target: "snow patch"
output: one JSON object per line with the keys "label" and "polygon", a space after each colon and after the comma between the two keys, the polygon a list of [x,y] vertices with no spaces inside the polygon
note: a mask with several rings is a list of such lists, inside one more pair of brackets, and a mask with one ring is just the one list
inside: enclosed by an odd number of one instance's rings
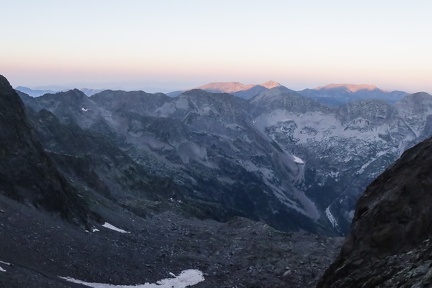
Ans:
{"label": "snow patch", "polygon": [[384,151],[380,151],[382,152],[377,153],[376,157],[373,158],[369,161],[363,165],[357,173],[358,174],[359,174],[363,173],[366,168],[380,157],[386,154],[388,152]]}
{"label": "snow patch", "polygon": [[240,163],[244,169],[245,168],[248,172],[254,172],[259,171],[259,169],[255,164],[250,161],[244,161],[240,160]]}
{"label": "snow patch", "polygon": [[327,217],[331,223],[333,227],[339,226],[338,225],[338,224],[336,220],[332,214],[330,210],[330,206],[328,206],[325,211]]}
{"label": "snow patch", "polygon": [[175,278],[169,278],[163,279],[154,283],[149,283],[134,285],[115,285],[111,284],[95,283],[87,282],[79,280],[69,277],[60,277],[60,278],[70,282],[79,284],[95,288],[158,288],[183,288],[193,286],[205,280],[203,273],[199,270],[190,269],[182,271],[177,277],[172,272],[168,273]]}
{"label": "snow patch", "polygon": [[[0,260],[0,264],[2,264],[10,266],[11,264],[7,262],[1,261]],[[6,270],[4,268],[0,267],[0,272],[6,272]]]}
{"label": "snow patch", "polygon": [[111,224],[107,222],[105,222],[102,226],[108,229],[109,229],[122,233],[131,233],[129,232],[114,226]]}
{"label": "snow patch", "polygon": [[[338,178],[340,173],[339,171],[335,172],[333,171],[329,171],[331,172],[327,175],[330,177],[334,178]],[[336,180],[337,182],[337,179]]]}
{"label": "snow patch", "polygon": [[217,180],[224,183],[231,184],[229,185],[235,184],[235,181],[230,178],[226,177],[217,177]]}
{"label": "snow patch", "polygon": [[350,220],[352,220],[354,216],[355,212],[355,210],[352,210],[348,212],[348,216]]}
{"label": "snow patch", "polygon": [[228,129],[230,129],[236,131],[244,131],[245,129],[245,128],[237,124],[233,123],[231,124],[227,124],[224,126]]}
{"label": "snow patch", "polygon": [[86,111],[90,110],[83,107],[80,109],[84,112],[88,112]]}
{"label": "snow patch", "polygon": [[294,155],[292,155],[293,157],[294,162],[300,164],[305,164],[305,162],[300,158]]}

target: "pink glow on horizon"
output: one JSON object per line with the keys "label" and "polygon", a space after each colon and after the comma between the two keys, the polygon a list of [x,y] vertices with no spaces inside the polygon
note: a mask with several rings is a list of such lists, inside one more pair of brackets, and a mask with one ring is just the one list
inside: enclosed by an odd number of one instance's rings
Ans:
{"label": "pink glow on horizon", "polygon": [[215,2],[194,0],[172,3],[168,6],[161,1],[147,1],[131,0],[126,2],[95,0],[58,1],[43,0],[26,3],[25,10],[18,1],[5,1],[2,6],[5,12],[0,19],[0,25],[4,27],[0,57],[1,73],[13,80],[14,85],[61,85],[69,83],[83,83],[96,86],[106,83],[117,83],[127,88],[130,83],[177,83],[179,89],[192,84],[198,86],[215,81],[238,81],[246,83],[260,83],[272,79],[292,89],[300,89],[333,83],[363,83],[375,85],[383,89],[420,90],[432,91],[430,76],[432,72],[432,41],[430,35],[432,1],[420,1],[413,5],[397,0],[349,2],[341,0],[317,1],[312,6],[306,2],[276,0],[270,4],[263,0],[235,1],[222,0]]}

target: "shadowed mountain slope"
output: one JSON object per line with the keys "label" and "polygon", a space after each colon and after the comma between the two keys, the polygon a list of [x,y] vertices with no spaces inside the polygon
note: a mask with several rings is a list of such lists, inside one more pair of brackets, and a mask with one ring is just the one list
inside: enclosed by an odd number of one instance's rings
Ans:
{"label": "shadowed mountain slope", "polygon": [[358,201],[350,232],[337,259],[326,272],[318,287],[429,287],[432,283],[432,272],[430,268],[432,263],[432,244],[430,240],[432,236],[432,211],[429,206],[432,201],[432,139],[428,139],[405,152],[398,161],[371,183]]}
{"label": "shadowed mountain slope", "polygon": [[87,225],[91,218],[97,218],[95,214],[90,212],[85,202],[80,198],[79,193],[64,177],[56,168],[52,160],[43,149],[34,132],[30,126],[25,114],[24,105],[15,91],[4,77],[0,75],[0,184],[0,193],[18,201],[59,214],[64,218],[76,224]]}

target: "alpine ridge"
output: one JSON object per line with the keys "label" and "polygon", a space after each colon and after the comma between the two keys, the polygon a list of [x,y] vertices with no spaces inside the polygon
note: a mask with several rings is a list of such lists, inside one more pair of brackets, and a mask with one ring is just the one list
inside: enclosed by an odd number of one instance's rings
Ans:
{"label": "alpine ridge", "polygon": [[179,189],[173,196],[187,205],[188,209],[199,215],[220,220],[227,220],[236,215],[264,221],[281,230],[291,231],[300,229],[332,233],[325,220],[319,221],[319,213],[313,202],[300,190],[294,186],[302,176],[302,164],[295,161],[293,156],[268,140],[267,136],[257,131],[248,115],[252,108],[247,101],[229,94],[216,94],[198,90],[187,91],[174,99],[163,94],[151,94],[143,92],[105,91],[88,98],[81,91],[72,90],[55,94],[49,94],[36,98],[22,97],[30,107],[38,111],[45,109],[52,113],[64,124],[74,124],[85,130],[107,137],[136,163],[145,167],[153,176],[173,180],[173,185]]}
{"label": "alpine ridge", "polygon": [[[178,189],[175,197],[182,197],[198,214],[224,221],[234,215],[245,216],[255,220],[261,220],[279,229],[290,231],[297,228],[339,235],[347,233],[353,216],[355,204],[361,193],[372,180],[401,155],[404,150],[430,136],[430,115],[432,111],[432,97],[425,93],[410,94],[394,104],[382,100],[368,99],[353,101],[337,107],[329,106],[275,83],[269,83],[271,90],[259,85],[263,90],[248,100],[228,93],[214,93],[196,89],[185,92],[174,98],[161,93],[152,94],[141,91],[128,92],[107,90],[88,97],[78,90],[45,95],[37,98],[22,96],[23,102],[36,111],[46,109],[53,113],[63,124],[76,124],[82,129],[108,138],[135,163],[146,167],[153,176],[172,180]],[[294,220],[285,222],[286,217]]]}

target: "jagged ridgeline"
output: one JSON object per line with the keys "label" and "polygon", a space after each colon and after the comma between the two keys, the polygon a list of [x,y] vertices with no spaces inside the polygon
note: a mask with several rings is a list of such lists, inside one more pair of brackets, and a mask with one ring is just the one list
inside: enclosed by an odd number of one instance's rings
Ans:
{"label": "jagged ridgeline", "polygon": [[[215,83],[201,87],[213,91],[227,91],[231,93],[216,93],[200,90],[183,91],[173,98],[161,93],[153,94],[137,91],[104,91],[88,97],[78,89],[34,98],[20,94],[27,106],[35,111],[34,124],[46,149],[59,154],[68,154],[88,158],[99,158],[90,164],[80,163],[82,167],[92,167],[95,177],[108,188],[104,191],[137,213],[145,214],[156,205],[136,198],[182,201],[182,210],[195,216],[226,220],[235,215],[245,216],[255,220],[262,220],[278,229],[289,231],[300,229],[318,233],[343,234],[348,232],[357,199],[368,184],[398,158],[404,150],[430,135],[430,116],[432,109],[432,97],[424,92],[406,96],[403,92],[388,93],[372,87],[328,87],[314,90],[314,97],[305,97],[305,91],[296,92],[272,81],[260,85],[250,86],[237,83]],[[89,139],[97,138],[101,146],[88,147],[80,151],[70,151],[72,142],[65,136],[67,131],[79,131]],[[128,167],[133,167],[128,183],[139,182],[140,177],[158,179],[143,186],[135,185],[132,193],[118,193],[129,189],[119,175],[123,175]],[[97,163],[111,158],[113,148],[124,161],[121,171],[107,170]],[[350,94],[354,101],[338,106],[325,105],[319,100],[330,95]],[[62,129],[63,140],[53,133],[54,129],[44,129],[44,122],[50,119],[43,110],[49,111],[59,124],[74,128]],[[155,182],[167,185],[170,189],[152,186]],[[237,93],[249,93],[245,100]],[[77,141],[83,137],[69,137]],[[367,99],[377,97],[383,100]]]}
{"label": "jagged ridgeline", "polygon": [[[248,114],[252,108],[247,101],[228,94],[216,94],[198,90],[189,91],[176,98],[171,98],[163,94],[149,94],[144,92],[104,91],[89,98],[77,89],[70,91],[33,98],[20,94],[28,106],[30,118],[47,150],[51,152],[63,171],[85,187],[95,182],[104,185],[105,196],[113,198],[129,210],[143,215],[169,209],[164,203],[174,201],[184,213],[194,216],[226,221],[235,216],[243,216],[256,220],[262,220],[281,230],[290,231],[301,229],[314,232],[333,233],[325,221],[318,223],[319,213],[314,205],[295,185],[300,177],[303,164],[257,130]],[[78,174],[88,178],[91,173],[80,173],[91,170],[97,180],[76,179]],[[133,185],[128,185],[132,181],[144,183]],[[75,167],[66,167],[76,162]],[[167,186],[158,185],[161,181]],[[66,161],[60,158],[72,158]]]}

